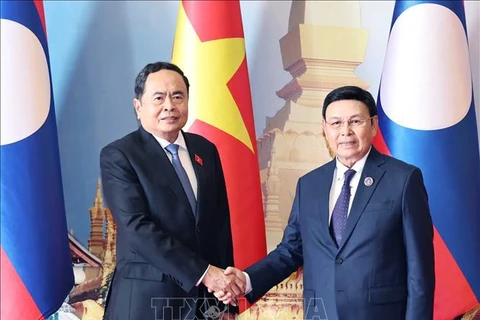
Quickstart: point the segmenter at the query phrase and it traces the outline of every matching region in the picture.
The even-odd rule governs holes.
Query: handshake
[[[201,282],[207,287],[209,292],[214,294],[216,298],[226,304],[230,304],[234,306],[238,306],[238,298],[243,296],[246,294],[247,280],[245,274],[240,270],[233,267],[229,267],[225,270],[211,265]]]

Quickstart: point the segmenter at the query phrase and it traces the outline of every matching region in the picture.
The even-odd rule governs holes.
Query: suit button
[[[337,263],[335,264],[342,264],[343,263],[343,259],[341,258],[337,258],[335,262]]]
[[[200,229],[198,228],[196,228],[196,233],[199,234],[200,234]]]

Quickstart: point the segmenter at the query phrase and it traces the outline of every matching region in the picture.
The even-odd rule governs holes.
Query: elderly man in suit
[[[421,172],[418,168],[378,152],[372,145],[372,141],[377,132],[378,120],[375,102],[370,93],[358,87],[349,86],[336,89],[328,94],[323,105],[323,129],[330,148],[337,155],[332,161],[312,171],[299,179],[291,214],[281,243],[265,258],[242,272],[234,268],[227,268],[226,273],[247,277],[247,299],[254,301],[301,266],[304,268],[304,319],[353,320],[431,320],[433,316],[434,272],[433,229],[426,192]],[[219,291],[214,294],[226,303],[232,298],[232,294]]]
[[[244,283],[235,277],[225,275],[222,268],[233,264],[233,252],[228,203],[223,173],[219,155],[215,146],[203,137],[182,131],[188,116],[188,79],[177,66],[163,61],[146,65],[136,77],[134,107],[141,126],[135,131],[105,147],[101,152],[100,161],[104,194],[117,225],[117,264],[106,305],[105,319],[210,319],[230,318],[237,309],[231,308],[224,313],[224,306],[208,291],[224,290],[236,295],[244,291]]]

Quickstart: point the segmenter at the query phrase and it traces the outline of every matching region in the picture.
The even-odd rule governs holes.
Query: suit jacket
[[[336,164],[334,160],[300,178],[290,217],[281,244],[265,258],[246,270],[251,279],[253,291],[246,297],[251,301],[258,299],[272,287],[303,265],[304,277],[304,319],[357,320],[396,320],[431,320],[433,312],[434,276],[433,228],[425,189],[421,172],[418,168],[382,154],[372,148],[365,164],[347,221],[346,229],[341,243],[337,246],[329,231],[329,194]],[[373,178],[374,184],[366,187],[364,180],[367,176]]]
[[[207,291],[203,285],[195,286],[209,264],[224,268],[234,264],[228,204],[223,172],[218,152],[214,144],[197,134],[183,133],[195,172],[198,184],[196,216],[192,211],[181,183],[170,161],[158,141],[141,127],[138,130],[108,145],[101,151],[100,162],[104,195],[117,226],[117,263],[106,306],[105,319],[190,319],[194,317],[196,308],[205,302],[205,294],[210,302],[218,303]]]

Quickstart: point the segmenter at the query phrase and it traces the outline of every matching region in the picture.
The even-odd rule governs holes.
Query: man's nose
[[[351,127],[349,121],[346,121],[342,122],[340,129],[340,133],[343,135],[347,135],[347,134],[351,133]]]
[[[173,110],[174,109],[174,105],[173,101],[171,97],[167,96],[165,99],[164,103],[163,104],[163,109],[167,111]]]

